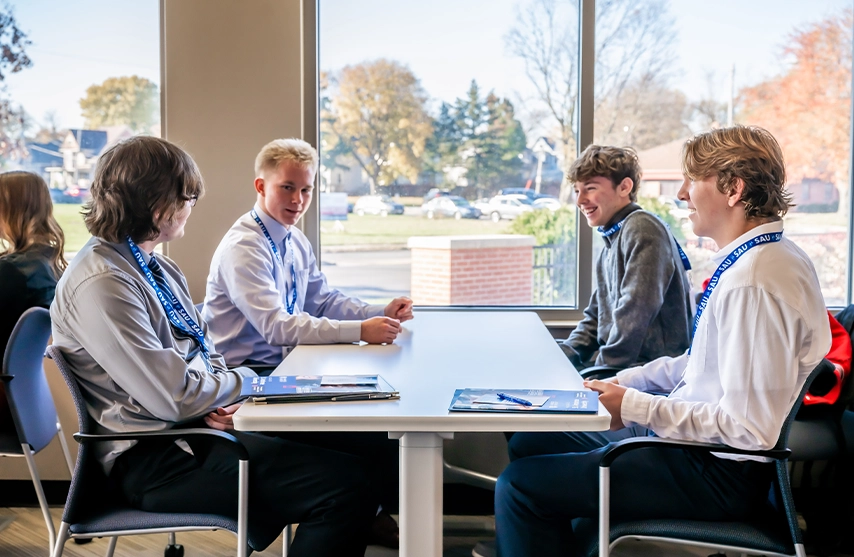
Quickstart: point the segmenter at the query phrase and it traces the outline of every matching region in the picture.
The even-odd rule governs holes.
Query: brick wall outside
[[[438,238],[414,238],[410,239],[411,259],[411,295],[416,305],[530,305],[532,301],[533,275],[533,238],[529,236],[496,235],[492,236],[465,236]]]

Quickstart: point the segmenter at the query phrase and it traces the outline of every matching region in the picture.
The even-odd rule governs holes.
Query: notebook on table
[[[390,400],[399,398],[399,393],[379,375],[357,375],[353,376],[339,375],[316,376],[310,375],[299,375],[295,376],[276,376],[245,378],[240,392],[244,396],[250,396],[256,404],[300,402],[336,402],[366,400]]]
[[[598,392],[586,390],[575,391],[563,390],[494,389],[457,389],[448,410],[453,411],[476,412],[525,412],[548,413],[569,413],[594,414],[598,412]]]

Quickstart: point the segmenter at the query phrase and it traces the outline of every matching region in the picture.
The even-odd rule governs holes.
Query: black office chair
[[[111,537],[106,557],[112,557],[118,536],[205,530],[229,530],[237,535],[237,557],[246,557],[251,551],[247,528],[248,502],[248,474],[249,456],[244,446],[233,435],[213,429],[182,429],[151,433],[95,434],[94,422],[89,415],[76,379],[59,349],[53,345],[47,348],[47,355],[52,358],[67,384],[76,408],[80,430],[74,437],[80,445],[53,557],[61,557],[66,540],[80,538]],[[206,437],[212,441],[225,443],[239,460],[239,500],[236,520],[228,516],[200,513],[157,513],[142,511],[131,507],[120,494],[113,491],[94,452],[95,443],[107,441],[193,438]]]
[[[594,519],[578,519],[572,522],[582,549],[580,555],[607,557],[611,548],[627,539],[664,541],[725,552],[729,551],[747,554],[782,555],[806,557],[790,487],[787,460],[792,452],[787,447],[791,425],[802,403],[804,395],[815,377],[834,367],[827,359],[823,361],[811,372],[784,423],[775,448],[765,451],[737,449],[724,445],[684,442],[653,437],[635,438],[614,443],[603,455],[600,462],[600,512],[598,530]],[[616,458],[629,451],[649,447],[760,456],[775,460],[774,505],[769,501],[767,512],[743,522],[720,522],[667,519],[628,521],[611,524],[609,515],[610,501],[610,466]]]
[[[3,359],[1,376],[15,428],[15,434],[0,433],[0,456],[25,458],[36,492],[38,501],[47,527],[50,550],[54,547],[56,537],[55,530],[33,456],[48,446],[58,435],[70,475],[72,471],[72,459],[56,411],[54,401],[46,378],[43,365],[44,355],[51,333],[51,324],[48,310],[38,307],[26,310],[19,318],[10,336]]]

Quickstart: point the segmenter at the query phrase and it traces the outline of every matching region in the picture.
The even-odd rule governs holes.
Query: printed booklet
[[[274,376],[246,378],[243,383],[241,395],[252,397],[256,404],[274,403],[371,400],[386,400],[399,398],[399,393],[379,375],[365,375],[355,376],[337,375],[319,376],[299,375],[297,376]]]
[[[552,413],[587,413],[594,414],[598,412],[598,392],[586,390],[578,391],[556,390],[498,389],[457,389],[449,409],[453,411],[480,412],[529,412]]]

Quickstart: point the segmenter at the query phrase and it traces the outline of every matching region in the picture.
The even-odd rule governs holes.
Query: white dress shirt
[[[660,358],[644,366],[627,369],[617,375],[620,384],[629,387],[622,402],[621,416],[624,423],[635,423],[646,426],[660,437],[722,444],[745,449],[769,449],[775,445],[784,421],[809,374],[827,353],[832,342],[825,306],[814,267],[806,254],[785,236],[780,242],[762,244],[749,250],[722,274],[697,327],[690,355]],[[721,249],[713,259],[718,264],[738,246],[757,235],[783,231],[782,220],[756,227]],[[641,391],[672,391],[668,397],[656,396]],[[728,455],[717,455],[726,458],[745,459]]]
[[[249,213],[239,218],[222,239],[212,259],[202,315],[218,348],[229,365],[238,365],[248,360],[276,366],[293,346],[300,344],[322,344],[357,342],[361,335],[361,321],[383,314],[384,306],[367,304],[329,287],[325,276],[319,269],[311,246],[304,234],[295,227],[285,227],[267,214],[256,203],[255,210],[278,249],[279,257],[275,256],[262,230]],[[291,300],[293,285],[291,270],[292,261],[295,269],[297,297],[293,315],[288,314],[286,302]]]

